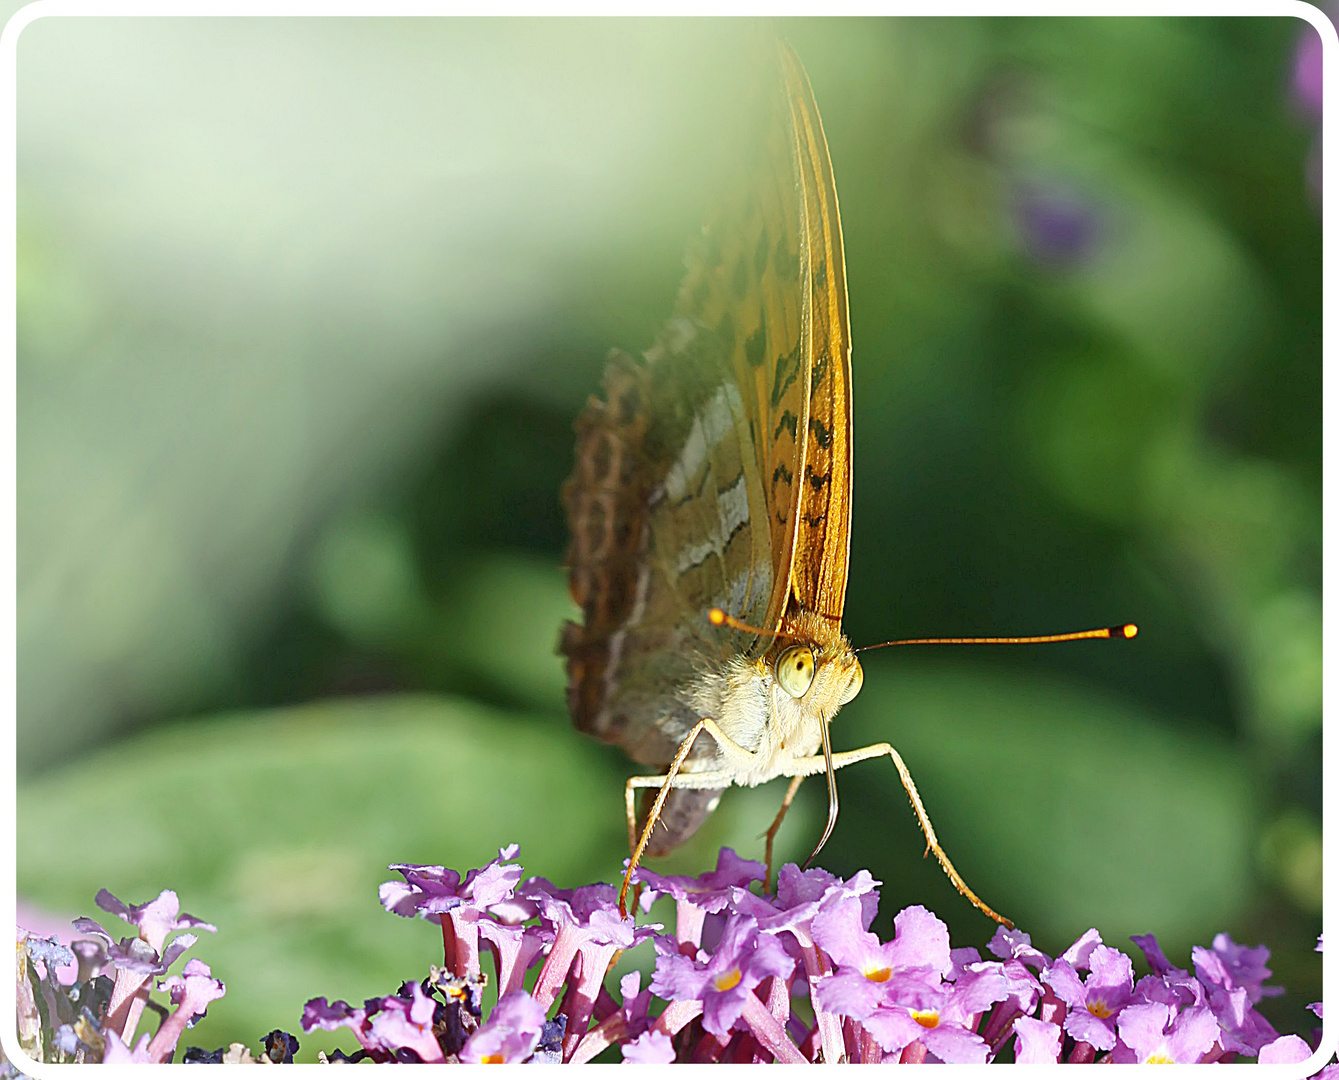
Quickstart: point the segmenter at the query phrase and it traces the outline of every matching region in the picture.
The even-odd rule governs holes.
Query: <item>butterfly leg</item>
[[[982,901],[966,883],[954,867],[938,841],[934,830],[909,771],[899,753],[889,743],[880,743],[853,750],[832,754],[832,767],[836,769],[861,761],[886,755],[891,758],[899,774],[903,786],[909,797],[927,842],[926,855],[933,853],[947,876],[961,894],[986,915],[1007,928],[1013,929],[1012,922],[998,914]],[[825,763],[822,757],[798,759],[795,764],[797,775],[809,775],[824,771]]]
[[[793,777],[785,795],[783,801],[776,817],[767,831],[765,849],[765,867],[764,892],[770,892],[771,888],[772,861],[774,838],[804,778],[802,774]]]
[[[659,786],[660,790],[648,814],[646,823],[632,853],[622,884],[619,897],[620,914],[625,918],[627,913],[626,900],[632,874],[639,864],[670,790],[677,787],[710,789],[731,786],[734,772],[708,772],[681,774],[681,769],[698,736],[705,730],[716,742],[718,747],[732,757],[753,758],[752,752],[740,746],[722,732],[714,720],[705,717],[696,724],[682,742],[666,774],[652,777],[638,776],[629,778],[625,790],[631,833],[635,830],[634,803],[634,788]]]

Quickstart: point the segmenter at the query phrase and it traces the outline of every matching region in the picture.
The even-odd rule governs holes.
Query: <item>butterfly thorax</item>
[[[725,735],[750,754],[743,755],[718,746],[715,756],[692,764],[696,771],[719,770],[732,773],[735,784],[754,786],[790,772],[791,761],[816,755],[822,743],[822,725],[830,722],[840,708],[858,693],[862,678],[859,662],[835,620],[804,611],[791,611],[783,621],[783,631],[766,654],[753,660],[743,655],[733,657],[718,671],[703,673],[694,687],[693,703],[702,715],[712,717]],[[808,682],[803,694],[793,692]]]

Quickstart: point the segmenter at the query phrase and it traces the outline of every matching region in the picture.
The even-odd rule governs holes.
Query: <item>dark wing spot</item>
[[[757,245],[754,258],[754,268],[757,275],[761,278],[767,267],[770,243],[767,229],[764,225]]]
[[[829,358],[825,352],[819,354],[814,361],[811,385],[811,400],[818,392],[829,368]]]
[[[751,368],[757,368],[763,361],[765,353],[766,339],[765,325],[761,323],[757,329],[745,342],[745,357],[748,364]]]
[[[823,525],[826,519],[826,513],[813,516],[806,516],[805,521],[810,527],[817,528]]]
[[[784,463],[780,463],[775,467],[772,479],[772,485],[774,488],[778,480],[782,480],[789,485],[793,480],[793,475]]]
[[[823,449],[829,449],[832,437],[831,433],[823,424],[819,419],[810,417],[809,428],[818,446]]]
[[[785,410],[780,418],[777,426],[773,434],[773,440],[779,438],[783,430],[789,430],[792,439],[797,438],[797,419],[793,412],[789,410]]]
[[[717,491],[718,496],[722,495],[734,488],[738,486],[744,477],[744,469],[741,467],[740,471],[734,476],[730,482],[723,486],[718,486]]]
[[[749,523],[747,520],[739,522],[734,528],[726,539],[721,551],[723,556],[728,550],[735,538],[740,535]]]
[[[711,468],[704,467],[698,483],[694,490],[686,494],[677,502],[672,505],[677,509],[699,498],[704,490],[707,479],[712,475]]]
[[[800,344],[798,340],[791,352],[777,357],[771,400],[772,407],[779,405],[786,392],[794,381],[798,372],[800,352]]]
[[[822,489],[830,480],[830,473],[819,475],[814,472],[812,466],[806,466],[806,478],[813,488],[817,491]]]
[[[745,258],[741,254],[735,265],[731,281],[731,288],[733,296],[738,300],[743,298],[747,291],[749,283],[749,271]]]
[[[798,270],[798,261],[790,251],[783,236],[778,241],[773,259],[773,264],[779,278],[784,282],[790,283],[795,280]]]

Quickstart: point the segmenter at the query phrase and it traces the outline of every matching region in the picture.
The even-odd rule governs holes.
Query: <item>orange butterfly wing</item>
[[[769,529],[755,529],[755,559],[769,559],[773,571],[766,606],[732,612],[770,630],[779,628],[793,597],[805,609],[840,620],[844,604],[849,552],[851,477],[850,341],[841,227],[827,144],[807,76],[791,46],[779,44],[782,77],[760,148],[755,149],[756,170],[742,211],[710,230],[679,295],[678,312],[723,330],[733,344],[731,360],[748,418]]]
[[[799,473],[789,580],[790,594],[807,610],[841,621],[848,574],[852,484],[850,332],[842,236],[835,186],[827,144],[808,78],[792,49],[782,46],[782,63],[793,119],[796,171],[801,190],[808,279],[804,367],[807,373],[803,419],[803,436],[796,460],[804,463]]]

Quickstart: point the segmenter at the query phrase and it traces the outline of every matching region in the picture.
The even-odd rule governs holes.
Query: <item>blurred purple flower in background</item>
[[[1036,261],[1055,269],[1071,269],[1089,261],[1096,252],[1105,232],[1105,223],[1099,204],[1075,185],[1056,180],[1027,179],[1018,182],[1012,191],[1011,208],[1016,231],[1024,250]]]
[[[1321,122],[1323,111],[1323,46],[1318,32],[1308,24],[1301,32],[1294,51],[1290,89],[1292,102],[1304,121],[1313,125],[1314,138],[1307,156],[1305,168],[1307,183],[1314,197],[1319,201],[1322,196],[1322,135]]]
[[[1313,27],[1307,25],[1301,32],[1294,51],[1291,84],[1293,101],[1302,112],[1311,119],[1318,120],[1322,117],[1323,101],[1323,50],[1321,38]]]

